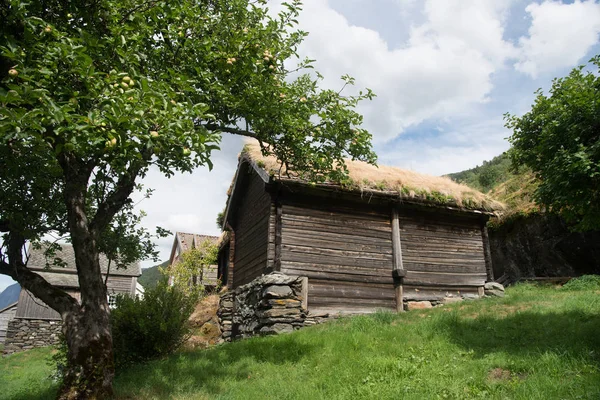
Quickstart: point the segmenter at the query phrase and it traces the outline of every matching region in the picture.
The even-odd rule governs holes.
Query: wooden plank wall
[[[477,288],[484,285],[486,278],[486,269],[481,229],[481,224],[478,219],[453,217],[429,212],[421,212],[404,210],[400,209],[400,233],[402,244],[402,257],[406,275],[403,279],[404,300],[436,300],[452,294],[456,296],[465,293],[478,294]]]
[[[271,196],[266,192],[264,183],[260,177],[254,173],[250,173],[248,185],[245,191],[238,208],[235,212],[236,218],[234,229],[235,235],[233,289],[251,281],[265,272],[267,261],[267,253],[269,242],[269,224],[271,212]]]
[[[21,290],[16,313],[17,318],[52,320],[61,320],[60,315],[40,300],[33,296],[26,290]],[[113,293],[135,294],[135,291],[132,293],[132,283],[135,277],[115,276],[109,276],[107,284],[108,293]],[[75,298],[80,300],[80,294],[78,290],[73,288],[64,290]]]
[[[392,274],[392,249],[390,215],[386,214],[370,213],[365,211],[306,208],[283,204],[281,215],[281,272],[291,275],[308,277],[308,307],[311,313],[359,313],[372,312],[378,309],[395,309],[395,292]]]
[[[4,343],[6,338],[7,329],[9,321],[13,319],[16,313],[17,306],[13,304],[13,306],[9,308],[4,310],[0,315],[0,343]]]

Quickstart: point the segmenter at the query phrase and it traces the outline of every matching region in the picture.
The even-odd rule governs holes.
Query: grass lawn
[[[115,386],[119,399],[398,399],[600,399],[600,292],[599,288],[568,291],[548,286],[519,285],[508,289],[506,298],[465,302],[428,310],[400,314],[383,313],[344,319],[277,337],[255,338],[200,351],[178,353],[166,359],[130,368],[117,377]],[[48,379],[49,369],[43,361],[50,350],[37,350],[0,359],[0,399],[44,398],[51,395],[54,388]]]

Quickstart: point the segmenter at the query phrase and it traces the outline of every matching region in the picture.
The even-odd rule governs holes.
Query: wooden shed
[[[27,267],[41,276],[54,286],[60,287],[76,299],[80,299],[79,283],[75,265],[75,255],[71,244],[61,244],[62,249],[49,259],[46,255],[45,248],[29,248],[29,258]],[[129,265],[125,268],[117,269],[114,265],[109,269],[109,262],[105,255],[100,254],[100,265],[103,277],[107,284],[107,289],[110,305],[113,306],[117,294],[128,294],[132,296],[141,293],[137,279],[141,274],[139,263]],[[48,306],[29,292],[22,288],[20,293],[15,317],[24,319],[45,320],[61,320],[60,314]],[[60,258],[66,266],[53,266],[53,258]],[[108,273],[108,279],[105,278]]]
[[[8,324],[15,316],[16,311],[17,307],[17,302],[15,302],[1,309],[0,310],[0,344],[5,342],[7,331]]]
[[[501,204],[466,186],[458,184],[445,177],[434,177],[392,167],[376,166],[356,161],[346,161],[351,183],[343,186],[333,182],[312,185],[290,170],[280,175],[281,167],[273,157],[263,157],[257,144],[247,144],[241,154],[226,207],[223,224],[229,230],[227,246],[222,246],[219,263],[219,278],[231,288],[246,284],[262,274],[277,271],[290,275],[308,277],[308,308],[311,313],[365,313],[381,309],[402,310],[406,301],[427,300],[441,300],[448,297],[477,296],[482,294],[485,281],[493,279],[485,223],[494,211],[502,208]]]

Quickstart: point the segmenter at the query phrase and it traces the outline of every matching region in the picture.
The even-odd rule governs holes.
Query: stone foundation
[[[8,323],[6,340],[3,354],[6,355],[38,347],[41,347],[58,344],[62,331],[62,322],[55,320],[39,320],[15,318]]]
[[[315,317],[309,316],[306,308],[307,284],[307,279],[300,277],[290,277],[281,273],[275,272],[260,277],[251,282],[221,296],[218,314],[223,339],[229,341],[234,338],[238,338],[291,332],[304,326],[313,325],[323,320],[323,316]]]

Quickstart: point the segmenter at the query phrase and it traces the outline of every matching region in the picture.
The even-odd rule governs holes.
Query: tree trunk
[[[111,397],[113,393],[112,382],[114,375],[114,363],[109,311],[106,289],[102,279],[97,241],[100,230],[91,229],[86,212],[86,194],[87,182],[91,169],[82,167],[76,161],[65,158],[63,164],[66,185],[64,195],[70,234],[74,252],[81,296],[81,305],[76,312],[62,314],[64,325],[63,330],[68,347],[67,361],[67,369],[58,399],[102,399]]]
[[[68,346],[67,363],[67,370],[63,378],[63,383],[58,398],[62,400],[87,399],[104,399],[112,397],[113,393],[112,383],[114,376],[114,367],[112,341],[108,313],[98,308],[94,310],[86,310],[83,306],[81,311],[68,316],[64,322],[63,331]]]

